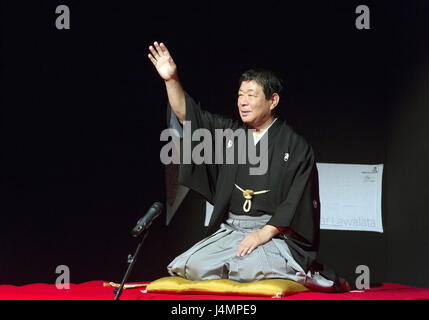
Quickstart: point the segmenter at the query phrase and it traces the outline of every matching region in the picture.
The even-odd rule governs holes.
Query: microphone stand
[[[127,261],[129,265],[123,279],[119,288],[117,288],[113,289],[113,291],[116,295],[115,294],[114,300],[119,300],[120,295],[122,294],[123,288],[131,272],[136,260],[144,241],[146,238],[148,234],[148,229],[147,229],[141,234],[140,235],[141,241],[138,246],[133,256],[132,257],[130,253],[128,256],[128,260]]]

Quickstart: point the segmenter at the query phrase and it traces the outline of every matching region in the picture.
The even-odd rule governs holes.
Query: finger
[[[237,250],[237,255],[238,257],[242,256],[245,251],[247,251],[247,247],[243,246],[245,245],[240,245]]]
[[[152,55],[156,60],[159,59],[160,56],[159,55],[156,50],[155,50],[153,46],[149,46],[149,49],[152,54]]]
[[[237,252],[237,256],[244,256],[246,254],[250,247],[246,242],[242,243],[241,243],[238,248]]]
[[[242,256],[244,256],[248,254],[252,251],[252,245],[247,245],[247,246],[243,248],[241,255]]]
[[[258,246],[251,246],[247,251],[245,254],[251,254],[249,253],[253,252],[253,250]]]
[[[165,55],[163,51],[158,43],[159,42],[154,42],[154,44],[158,54],[160,55],[158,56],[162,56]]]
[[[242,248],[240,244],[239,247],[237,249],[236,255],[237,257],[241,256],[242,250]]]
[[[253,250],[252,248],[247,248],[243,249],[243,250],[240,255],[242,257],[246,255],[251,253]]]
[[[156,66],[157,62],[157,60],[150,54],[148,54],[148,57],[155,66]]]
[[[245,248],[238,251],[240,252],[237,253],[237,257],[242,257],[246,255],[248,250],[249,249]]]
[[[164,44],[165,43],[160,43],[160,47],[164,54],[170,57],[171,57],[171,56],[167,48]]]

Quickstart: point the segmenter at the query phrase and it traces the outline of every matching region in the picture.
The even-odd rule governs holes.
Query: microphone
[[[139,219],[136,225],[131,232],[132,237],[138,237],[145,230],[149,228],[153,221],[154,220],[160,215],[163,209],[163,204],[159,202],[155,202],[150,208],[147,212],[146,215]]]

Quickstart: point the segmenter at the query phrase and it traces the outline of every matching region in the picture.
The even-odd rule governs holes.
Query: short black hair
[[[275,93],[279,95],[283,88],[282,81],[275,73],[269,70],[261,68],[257,68],[255,69],[251,69],[244,72],[241,76],[239,80],[239,85],[240,87],[243,81],[254,81],[261,85],[264,93],[267,100]]]

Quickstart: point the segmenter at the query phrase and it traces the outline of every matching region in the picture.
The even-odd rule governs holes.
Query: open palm
[[[151,53],[147,55],[156,68],[159,74],[163,79],[167,81],[177,76],[177,68],[166,46],[162,43],[158,45],[158,42],[154,42],[155,49],[153,46],[148,47]]]

